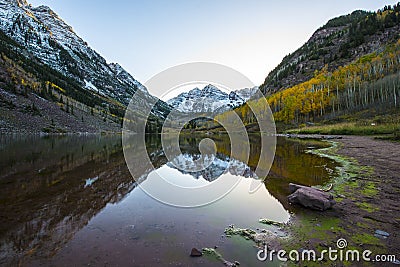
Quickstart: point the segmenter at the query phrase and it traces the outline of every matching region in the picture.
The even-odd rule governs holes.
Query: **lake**
[[[250,136],[251,146],[249,159],[246,164],[239,158],[231,158],[229,137],[222,135],[209,137],[216,145],[216,153],[206,170],[183,171],[178,166],[183,165],[192,167],[201,156],[198,146],[203,137],[182,136],[179,143],[182,153],[172,159],[165,156],[159,136],[146,136],[146,149],[135,147],[135,139],[131,144],[132,157],[137,158],[134,177],[129,171],[125,159],[120,135],[98,136],[0,136],[0,265],[47,266],[95,265],[100,266],[224,266],[221,262],[206,257],[194,258],[189,257],[192,247],[202,248],[218,246],[217,250],[229,261],[239,261],[244,266],[266,266],[265,262],[257,262],[257,251],[252,242],[238,237],[226,238],[224,231],[231,223],[240,228],[269,229],[280,235],[279,230],[261,224],[257,221],[262,218],[286,223],[297,208],[287,203],[288,186],[290,182],[312,185],[326,184],[335,174],[336,162],[305,152],[310,149],[323,146],[323,142],[295,141],[278,136],[274,161],[265,182],[258,177],[256,169],[261,150],[259,135]],[[169,181],[185,187],[199,187],[216,183],[225,183],[235,178],[238,182],[229,193],[217,201],[195,208],[182,208],[164,204],[148,195],[142,188],[158,186],[158,180],[153,177],[158,173]],[[146,152],[154,168],[141,163],[140,159]],[[259,190],[249,193],[250,183],[260,184]],[[190,196],[181,196],[187,198],[190,203]]]

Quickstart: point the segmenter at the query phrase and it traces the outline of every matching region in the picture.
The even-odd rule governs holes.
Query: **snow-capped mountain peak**
[[[98,89],[99,94],[115,99],[124,104],[127,105],[134,92],[138,89],[142,91],[147,92],[145,88],[118,64],[107,64],[106,60],[94,50],[89,47],[87,43],[74,32],[73,28],[57,15],[51,8],[44,6],[33,7],[25,0],[4,0],[0,2],[0,29],[11,38],[24,47],[40,61],[68,77],[75,79],[84,87],[89,83]]]
[[[228,94],[222,91],[214,85],[209,84],[202,89],[196,87],[188,92],[182,93],[166,102],[177,110],[183,112],[214,112],[217,110],[226,111],[239,104],[238,101],[244,101],[241,99],[235,102],[234,100],[231,101]]]
[[[119,65],[115,63],[108,64],[106,60],[94,50],[80,37],[74,32],[73,28],[69,25],[50,8],[46,6],[33,7],[25,0],[1,0],[0,5],[0,33],[5,35],[12,40],[2,43],[28,60],[35,63],[34,75],[40,76],[44,84],[48,84],[57,89],[57,94],[61,93],[66,96],[71,97],[85,105],[82,109],[88,109],[93,106],[102,110],[102,114],[112,113],[116,118],[123,115],[123,110],[129,103],[131,99],[137,103],[151,109],[151,115],[157,118],[164,118],[169,112],[171,107],[148,93],[146,88]],[[49,68],[56,73],[48,76],[42,74],[43,69]],[[136,113],[141,114],[142,110],[140,108]],[[157,103],[151,108],[152,103]]]
[[[223,112],[234,108],[241,105],[253,96],[255,92],[255,88],[249,89],[244,89],[235,91],[231,91],[229,94],[221,91],[219,88],[211,84],[207,84],[203,89],[195,88],[187,92],[182,93],[166,102],[178,111],[185,112],[185,113],[192,112],[198,113],[207,112]]]
[[[245,99],[247,101],[253,97],[257,92],[259,89],[259,87],[257,86],[250,88],[245,88],[234,91],[234,93],[243,99]]]
[[[215,86],[211,84],[209,84],[203,88],[202,92],[205,94],[215,92],[220,92],[222,91]]]

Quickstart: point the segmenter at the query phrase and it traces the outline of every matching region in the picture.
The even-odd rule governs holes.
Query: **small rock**
[[[240,262],[238,261],[236,261],[234,262],[236,266],[239,266],[240,264]]]
[[[390,234],[384,231],[380,230],[376,230],[374,236],[382,239],[385,239],[390,236]]]
[[[224,266],[229,267],[235,267],[235,264],[224,259],[222,261]]]
[[[385,236],[389,236],[391,235],[387,232],[380,230],[376,230],[375,233],[381,235]]]
[[[219,247],[216,245],[215,244],[214,249],[217,249]]]
[[[203,255],[202,252],[195,248],[192,248],[190,255],[192,257],[201,257]]]

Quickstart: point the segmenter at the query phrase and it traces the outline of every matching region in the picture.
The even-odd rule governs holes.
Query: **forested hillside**
[[[296,123],[313,120],[317,117],[330,117],[344,113],[357,111],[370,108],[384,111],[399,107],[400,87],[400,40],[396,43],[385,47],[383,52],[378,54],[374,53],[363,56],[354,62],[330,72],[325,68],[319,72],[317,71],[312,79],[266,97],[275,115],[275,119],[279,121],[292,122]]]
[[[330,20],[327,24],[318,29],[304,45],[294,52],[286,56],[278,66],[269,73],[264,82],[259,88],[266,94],[270,94],[283,89],[291,87],[299,83],[304,82],[312,78],[316,70],[320,71],[324,68],[329,71],[333,71],[339,67],[350,63],[360,57],[367,54],[378,51],[382,51],[385,45],[396,42],[399,36],[400,29],[399,20],[400,4],[392,6],[386,6],[382,9],[376,12],[356,11],[348,15],[341,16]]]
[[[279,66],[267,77],[266,81],[261,87],[270,106],[278,125],[285,124],[284,128],[291,127],[297,127],[304,124],[311,125],[317,122],[343,122],[382,115],[385,117],[378,123],[386,123],[399,124],[400,96],[400,4],[393,7],[388,6],[383,9],[373,13],[360,11],[354,12],[349,15],[333,19],[315,33],[308,43],[291,55],[285,58]],[[235,110],[246,125],[250,126],[257,122],[248,104],[245,104]],[[263,101],[253,100],[254,106],[261,105]],[[216,119],[222,119],[230,115],[226,112]],[[261,112],[261,107],[256,111]],[[393,113],[393,116],[385,116]]]

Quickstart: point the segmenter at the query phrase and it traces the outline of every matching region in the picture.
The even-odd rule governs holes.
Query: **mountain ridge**
[[[395,42],[399,36],[400,26],[397,16],[393,19],[393,14],[397,14],[398,4],[392,8],[387,6],[376,12],[369,12],[361,10],[357,10],[349,14],[330,19],[327,23],[315,31],[306,43],[293,52],[284,57],[282,61],[267,75],[260,89],[265,95],[268,95],[306,81],[313,77],[315,71],[320,71],[326,66],[329,71],[333,71],[339,67],[350,63],[360,57],[378,51],[387,44]]]
[[[92,132],[102,130],[120,131],[126,107],[134,94],[138,103],[152,109],[150,121],[159,125],[169,112],[170,108],[167,104],[148,93],[145,87],[117,63],[109,63],[74,32],[72,27],[65,22],[50,8],[46,6],[33,7],[25,0],[8,0],[0,3],[0,27],[2,43],[1,48],[3,63],[0,67],[2,97],[0,101],[7,103],[16,102],[16,107],[4,104],[2,109],[3,115],[0,119],[6,127],[0,127],[0,131],[9,132],[22,130],[26,132],[62,132],[87,131]],[[36,121],[35,125],[25,127],[18,120],[26,120],[32,119]],[[38,96],[54,104],[51,108],[36,97]],[[27,105],[39,110],[40,112],[25,112]],[[11,113],[21,111],[23,112],[16,117]],[[59,115],[48,114],[49,109]],[[149,107],[150,103],[156,103],[154,107]],[[137,110],[138,117],[144,116]],[[73,121],[81,126],[71,125]],[[65,112],[58,112],[57,108]],[[72,108],[75,114],[70,113]]]
[[[219,113],[227,111],[235,108],[243,104],[251,98],[255,93],[258,89],[258,87],[240,89],[227,93],[222,91],[217,87],[211,84],[210,84],[201,89],[197,87],[187,92],[184,92],[166,102],[172,106],[175,110],[186,113],[191,112],[199,113],[208,112],[214,112]]]

